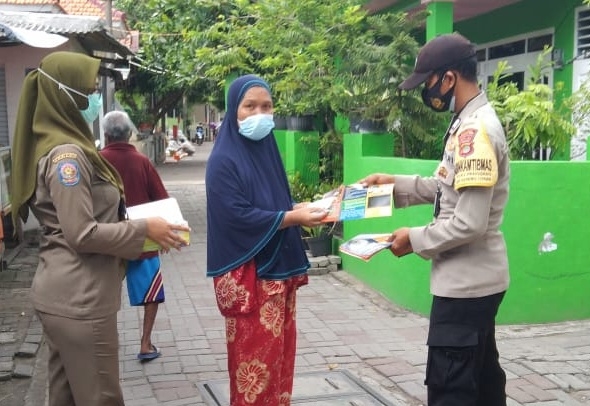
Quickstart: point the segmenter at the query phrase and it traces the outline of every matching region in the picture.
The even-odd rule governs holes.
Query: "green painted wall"
[[[587,213],[590,205],[590,162],[546,162],[518,161],[511,164],[511,190],[502,230],[505,234],[509,253],[511,284],[498,317],[500,323],[532,323],[590,318],[590,296],[587,291],[590,284],[590,257],[588,253],[590,218]],[[382,293],[393,302],[416,312],[427,314],[430,308],[429,279],[430,262],[413,255],[397,258],[388,251],[383,251],[367,262],[343,255],[343,268]],[[368,135],[345,134],[345,183],[351,183],[372,172],[431,175],[438,162],[398,158],[393,158],[386,152],[394,137],[386,135]],[[387,233],[403,226],[417,226],[427,224],[432,218],[432,206],[425,205],[394,211],[392,217],[352,221],[344,223],[344,239],[360,233]],[[539,254],[537,249],[545,232],[553,232],[558,249],[552,253]]]
[[[280,130],[274,129],[273,131],[279,152],[284,165],[286,166],[287,141],[286,132],[288,130]]]
[[[301,180],[307,184],[316,184],[319,180],[319,134],[316,132],[281,130],[273,130],[279,151],[285,167],[286,173],[289,175],[299,172],[301,176]]]
[[[427,3],[426,7],[429,13],[426,23],[426,39],[430,40],[439,35],[453,32],[453,3],[444,1],[440,2],[435,2]]]
[[[582,4],[582,0],[523,0],[511,5],[503,7],[474,18],[456,23],[454,28],[477,43],[484,43],[519,35],[533,31],[556,28],[556,35],[562,35],[566,30],[569,37],[572,31],[567,20],[573,20],[574,9]]]
[[[573,17],[575,8],[583,5],[583,0],[523,0],[514,4],[502,7],[474,18],[458,22],[454,25],[454,29],[460,32],[475,42],[482,43],[519,35],[523,33],[555,27],[557,35],[560,35],[560,31],[571,32],[570,21],[573,25]],[[382,12],[388,12],[409,11],[419,6],[422,1],[414,0],[401,0],[394,6]],[[567,46],[572,47],[573,43]]]
[[[590,318],[590,296],[587,288],[590,284],[590,258],[588,254],[590,218],[587,214],[590,206],[590,162],[553,162],[543,163],[528,161],[520,161],[511,164],[511,196],[505,213],[504,228],[509,254],[513,290],[506,297],[506,307],[501,316],[508,321],[538,322]],[[554,234],[558,249],[551,253],[539,254],[537,248],[545,231]]]

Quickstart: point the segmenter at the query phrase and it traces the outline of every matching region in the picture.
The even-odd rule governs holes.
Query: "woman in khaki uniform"
[[[16,225],[20,219],[27,220],[29,207],[42,225],[38,268],[32,285],[32,301],[42,323],[49,352],[48,373],[49,385],[49,406],[107,406],[124,404],[119,378],[117,320],[124,270],[121,258],[132,259],[139,257],[146,237],[156,241],[165,251],[180,247],[184,242],[176,232],[187,227],[172,225],[160,218],[150,218],[145,220],[123,221],[125,215],[122,184],[118,174],[97,152],[88,123],[95,120],[102,105],[96,86],[100,60],[80,54],[67,52],[56,52],[45,57],[37,70],[28,74],[23,84],[13,143],[12,194],[13,219]]]

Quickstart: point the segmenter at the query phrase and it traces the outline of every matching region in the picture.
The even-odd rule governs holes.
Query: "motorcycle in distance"
[[[196,142],[199,146],[203,144],[204,138],[204,128],[200,125],[196,127]]]

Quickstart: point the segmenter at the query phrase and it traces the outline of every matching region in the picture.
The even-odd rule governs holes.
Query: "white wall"
[[[587,142],[590,132],[590,123],[587,119],[582,125],[578,126],[576,135],[571,139],[571,148],[570,152],[572,160],[578,160],[585,161],[587,158]],[[573,62],[573,71],[572,92],[576,92],[584,82],[590,78],[590,59],[580,59]]]
[[[79,45],[70,40],[59,47],[50,49],[42,48],[35,48],[24,44],[8,47],[0,47],[0,65],[4,66],[5,70],[6,86],[8,128],[10,144],[12,144],[13,135],[21,89],[26,74],[26,70],[30,68],[37,68],[42,58],[51,53],[57,51],[79,51]]]

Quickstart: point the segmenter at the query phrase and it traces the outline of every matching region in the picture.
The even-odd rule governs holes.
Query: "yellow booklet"
[[[174,197],[160,200],[143,204],[127,207],[127,214],[130,220],[141,219],[152,217],[161,217],[169,223],[187,225],[187,221],[184,219],[177,201]],[[144,252],[161,250],[161,247],[155,242],[148,238],[145,242],[143,248]],[[190,242],[190,231],[179,231],[180,236],[189,244]]]

